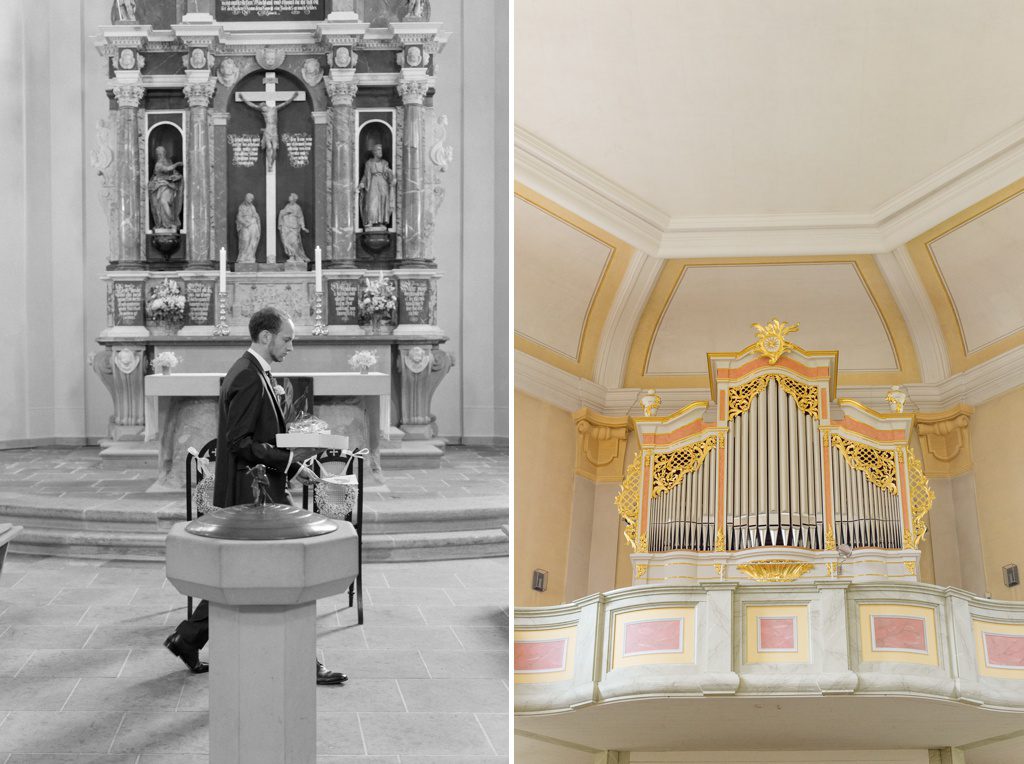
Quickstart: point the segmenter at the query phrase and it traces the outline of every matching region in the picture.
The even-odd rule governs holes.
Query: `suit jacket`
[[[247,351],[229,370],[221,385],[218,408],[217,458],[215,462],[214,505],[222,508],[254,501],[250,477],[246,473],[247,469],[257,464],[265,464],[270,484],[269,495],[278,503],[292,503],[287,489],[288,481],[298,470],[298,464],[291,464],[289,470],[290,451],[274,446],[276,434],[286,432],[283,412],[258,361]]]

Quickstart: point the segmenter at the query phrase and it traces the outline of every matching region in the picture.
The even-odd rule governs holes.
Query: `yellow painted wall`
[[[519,606],[562,604],[565,590],[575,464],[575,429],[571,413],[516,390],[514,421],[515,443],[514,447],[515,533],[514,605]],[[532,573],[537,567],[549,572],[547,592],[537,592],[531,588]]]
[[[1003,585],[1002,566],[1014,562],[1024,570],[1024,450],[1021,444],[1021,425],[1024,421],[1024,386],[1012,391],[976,407],[970,426],[978,509],[987,589],[995,599],[1024,601],[1024,584],[1009,589]]]

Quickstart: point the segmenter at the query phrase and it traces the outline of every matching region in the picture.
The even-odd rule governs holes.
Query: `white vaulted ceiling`
[[[592,383],[625,406],[637,388],[689,390],[698,398],[706,385],[705,353],[738,351],[752,340],[751,323],[779,319],[802,324],[793,340],[803,348],[840,350],[840,387],[885,390],[891,384],[907,385],[916,406],[946,405],[958,396],[990,395],[1024,378],[1024,144],[1024,6],[1015,0],[714,0],[517,0],[515,11],[516,332],[517,376],[528,386],[551,367]]]

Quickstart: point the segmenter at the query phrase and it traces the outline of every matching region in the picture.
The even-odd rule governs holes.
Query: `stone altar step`
[[[144,469],[156,470],[158,466],[159,446],[157,442],[135,441],[101,441],[100,461],[100,468],[107,470]]]
[[[21,535],[11,543],[10,552],[72,557],[142,560],[163,560],[166,533],[174,523],[184,519],[183,502],[162,497],[112,501],[96,498],[11,494],[0,494],[0,523],[8,522],[24,526]],[[482,557],[508,554],[508,540],[499,527],[508,520],[508,497],[464,497],[456,499],[422,501],[398,499],[367,504],[364,549],[367,561],[401,561]]]
[[[380,449],[381,467],[385,474],[385,482],[388,470],[421,469],[439,469],[441,465],[441,458],[445,452],[445,442],[440,440],[427,440],[411,441],[403,439],[398,441],[390,441],[382,440]]]

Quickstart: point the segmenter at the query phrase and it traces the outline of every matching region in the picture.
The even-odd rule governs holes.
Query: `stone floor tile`
[[[209,710],[209,674],[195,675],[188,673],[180,674],[183,683],[176,710],[181,711],[187,711],[200,712]]]
[[[131,601],[138,589],[138,585],[111,585],[109,586],[81,587],[63,587],[52,599],[51,604],[58,605],[78,604],[91,605],[97,604],[126,605]],[[4,597],[0,595],[0,601]]]
[[[347,674],[354,679],[359,677],[394,678],[405,677],[428,677],[428,671],[417,650],[347,650],[321,647],[322,661],[328,666]]]
[[[401,764],[504,764],[508,762],[508,756],[446,756],[440,757],[436,756],[402,755],[400,759]]]
[[[18,753],[5,760],[0,759],[5,764],[136,764],[137,758],[135,754],[118,755],[112,756],[106,753],[100,754],[28,754]]]
[[[471,626],[460,625],[451,627],[463,647],[472,650],[497,650],[508,647],[509,633],[508,626]]]
[[[368,678],[352,675],[347,667],[339,669],[350,676],[349,680],[343,686],[317,686],[317,712],[402,712],[407,710],[398,686],[398,681],[394,679]]]
[[[456,649],[461,646],[452,631],[452,627],[438,626],[405,626],[398,628],[368,624],[361,628],[369,649],[428,649],[433,650]]]
[[[509,755],[509,718],[506,707],[503,713],[477,713],[476,717],[497,754],[504,755]]]
[[[143,647],[132,647],[120,674],[121,677],[139,676],[166,677],[187,672],[186,666],[179,659],[162,646],[163,641],[170,632],[172,627],[168,627],[166,633],[156,642],[151,645]]]
[[[404,678],[397,681],[409,712],[422,712],[443,709],[447,712],[492,713],[500,713],[508,709],[508,696],[499,679],[490,678],[461,678],[438,678],[426,679]]]
[[[375,605],[367,608],[364,601],[364,625],[383,626],[401,626],[402,628],[428,625],[419,607],[414,604],[392,605]],[[349,620],[355,625],[357,614],[356,608],[350,609],[346,608],[337,612],[343,626]]]
[[[201,754],[144,754],[139,755],[137,764],[209,764],[209,756]]]
[[[98,576],[98,570],[91,568],[60,568],[58,569],[33,569],[26,572],[14,585],[20,588],[56,587],[71,586],[88,586]],[[7,577],[6,569],[2,577]]]
[[[76,685],[80,680],[76,678],[31,678],[1,677],[0,682],[0,711],[30,710],[60,710],[64,705]],[[13,750],[0,747],[0,751]]]
[[[423,614],[428,625],[458,625],[491,626],[508,629],[508,615],[501,609],[489,606],[479,606],[464,605],[445,607],[441,606],[423,607]]]
[[[100,604],[88,606],[78,622],[80,626],[92,625],[103,626],[115,623],[123,623],[133,628],[138,627],[150,627],[165,626],[173,609],[158,604],[144,605],[118,605]]]
[[[151,647],[155,645],[162,645],[163,641],[173,628],[165,625],[137,625],[130,623],[93,627],[93,632],[88,641],[84,646],[90,649],[95,649],[121,647]]]
[[[368,753],[373,754],[461,755],[471,754],[493,754],[492,747],[472,714],[448,713],[360,713],[359,720]]]
[[[316,760],[318,764],[401,764],[399,756],[348,756],[344,755],[334,756],[328,755],[324,756],[318,755]]]
[[[438,573],[428,577],[418,572],[399,569],[384,571],[383,576],[388,587],[393,588],[423,588],[434,589],[452,587],[462,587],[462,583],[454,573]]]
[[[363,628],[359,627],[346,626],[318,627],[316,642],[318,648],[326,649],[330,648],[346,650],[366,650],[368,646],[363,634]]]
[[[20,648],[45,646],[54,649],[73,649],[82,648],[93,632],[95,627],[32,625],[24,626],[13,624],[0,635],[0,651],[9,647]]]
[[[129,649],[108,649],[98,650],[76,649],[39,649],[34,652],[17,675],[21,677],[101,677],[114,678],[119,675],[129,655]]]
[[[487,605],[500,608],[508,608],[510,599],[508,586],[494,588],[450,589],[443,589],[444,593],[456,606],[472,606]]]
[[[317,754],[333,755],[346,754],[366,754],[359,719],[356,713],[317,712]]]
[[[382,587],[364,587],[364,605],[373,607],[404,604],[428,606],[435,605],[448,605],[452,603],[444,589],[406,588],[395,589]],[[3,598],[2,592],[0,593],[0,602]]]
[[[68,711],[58,713],[42,710],[20,710],[11,712],[0,727],[0,750],[15,753],[46,753],[107,754],[114,736],[122,722],[124,714],[120,712]]]
[[[0,677],[16,675],[28,661],[35,651],[27,648],[7,648],[0,651]]]
[[[437,678],[452,677],[507,677],[509,670],[508,649],[497,651],[447,650],[421,650],[420,652],[430,676]]]
[[[113,753],[208,753],[208,713],[202,712],[169,711],[165,712],[129,712],[124,715],[124,720],[110,748]]]
[[[131,568],[131,582],[140,587],[161,586],[166,580],[166,573],[162,564],[149,570],[138,568]],[[96,572],[96,576],[90,584],[94,586],[105,586],[125,583],[125,569],[117,567],[105,567]]]
[[[65,706],[65,710],[99,709],[129,711],[136,709],[145,709],[149,711],[175,711],[184,681],[184,677],[175,678],[161,678],[145,679],[141,677],[133,677],[117,679],[85,677],[76,686]]]

